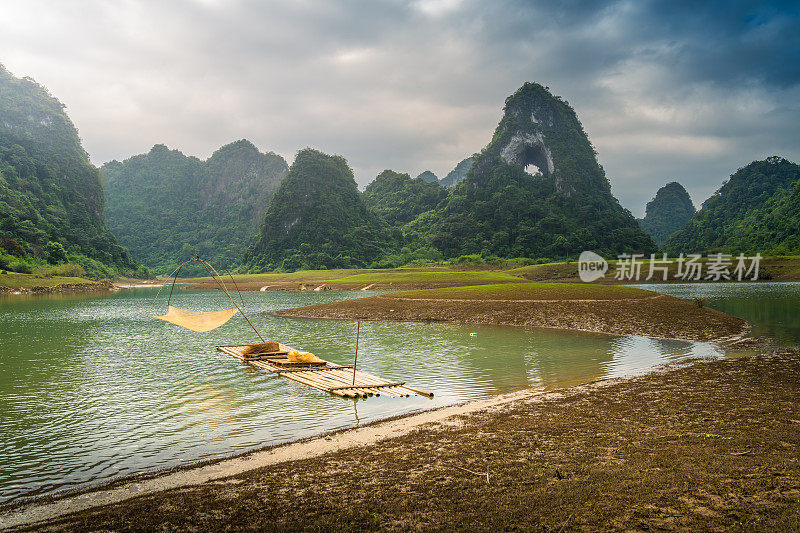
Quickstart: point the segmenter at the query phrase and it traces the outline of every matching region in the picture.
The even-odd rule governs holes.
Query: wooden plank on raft
[[[433,398],[433,393],[405,385],[405,382],[393,382],[355,369],[354,365],[339,365],[325,361],[315,364],[294,363],[286,365],[286,354],[293,349],[279,343],[280,351],[253,357],[242,353],[250,345],[227,345],[217,346],[217,350],[252,365],[269,371],[296,382],[345,398],[359,398],[383,394],[390,397],[402,397],[416,394]]]
[[[353,388],[371,388],[392,387],[404,385],[404,382],[386,382],[388,383],[376,384],[358,384],[354,386],[344,386],[334,387],[329,390],[341,390]]]

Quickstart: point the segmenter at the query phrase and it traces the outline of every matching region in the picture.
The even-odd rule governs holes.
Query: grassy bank
[[[304,288],[311,289],[324,285],[328,288],[349,290],[367,287],[378,290],[418,289],[498,283],[529,281],[562,282],[580,282],[577,261],[540,264],[508,269],[502,269],[493,263],[445,264],[435,264],[423,267],[406,267],[395,269],[345,269],[300,271],[288,273],[272,272],[257,274],[237,274],[233,277],[242,290],[258,290],[266,286],[271,290],[298,290]],[[800,281],[800,256],[785,257],[766,257],[761,260],[759,279],[765,281]],[[617,261],[611,260],[607,274],[593,284],[631,284],[637,282],[613,279],[617,272]],[[185,287],[202,289],[216,286],[210,277],[182,279]],[[638,283],[663,282],[657,271],[653,280],[647,281],[649,263],[645,260]],[[668,282],[676,282],[677,261],[671,261],[668,266]],[[703,257],[700,261],[705,276],[708,259]]]
[[[139,497],[52,520],[44,526],[49,531],[95,530],[436,531],[584,531],[611,530],[796,531],[800,526],[800,430],[800,396],[796,384],[800,378],[800,355],[793,351],[775,355],[700,363],[628,380],[578,387],[519,400],[426,426],[368,447],[357,446],[306,460],[302,457],[220,480]]]
[[[20,288],[27,289],[35,287],[51,287],[66,284],[92,284],[95,282],[86,278],[57,276],[49,277],[39,277],[32,274],[26,274],[11,272],[4,273],[0,273],[0,287],[5,287],[13,289]]]
[[[510,283],[476,286],[443,288],[398,292],[384,295],[303,307],[279,312],[279,316],[357,320],[387,320],[525,326],[588,331],[600,333],[637,335],[705,341],[740,335],[748,329],[744,320],[710,309],[689,301],[631,287],[565,283]]]
[[[579,281],[577,261],[533,265],[507,270],[508,274],[532,281]],[[766,281],[800,281],[800,256],[784,256],[780,257],[765,257],[760,260],[759,280]],[[609,269],[605,276],[594,283],[616,284],[621,283],[636,283],[636,281],[619,280],[613,279],[617,272],[617,260],[608,261]],[[653,280],[645,280],[649,273],[649,258],[646,258],[641,268],[641,276],[638,283],[656,283],[663,282],[663,273],[655,271]],[[668,282],[683,282],[675,278],[679,262],[672,260],[668,265]],[[703,275],[704,277],[709,258],[703,258],[699,261],[703,266]]]

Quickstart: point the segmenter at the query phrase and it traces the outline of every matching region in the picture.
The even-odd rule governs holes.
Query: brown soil
[[[409,298],[399,293],[298,308],[279,312],[280,316],[358,320],[386,320],[504,325],[581,330],[601,333],[639,335],[704,341],[741,335],[748,329],[746,321],[711,309],[700,307],[693,302],[665,295],[597,300],[529,300],[515,300],[512,294],[501,300],[479,299],[423,299],[419,293]]]
[[[800,520],[800,353],[787,351],[779,354],[699,363],[628,380],[617,380],[535,396],[447,421],[367,448],[353,448],[311,459],[291,461],[248,472],[221,481],[149,495],[72,515],[34,528],[47,531],[80,530],[216,531],[220,530],[319,531],[591,531],[601,530],[758,531],[798,531]]]

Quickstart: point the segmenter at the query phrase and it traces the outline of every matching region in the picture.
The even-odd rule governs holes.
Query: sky
[[[16,76],[31,76],[64,103],[95,165],[145,152],[158,142],[204,159],[224,144],[246,137],[262,150],[280,153],[291,165],[295,152],[307,146],[346,157],[362,189],[385,167],[415,176],[428,168],[442,178],[463,158],[483,149],[502,115],[503,101],[527,80],[541,83],[573,105],[623,206],[639,217],[657,189],[672,180],[684,184],[698,207],[734,171],[752,161],[776,154],[800,162],[800,9],[797,2],[568,1],[374,0],[355,1],[137,0],[0,0],[0,62]]]

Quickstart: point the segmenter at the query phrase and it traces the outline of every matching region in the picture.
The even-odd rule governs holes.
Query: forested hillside
[[[401,226],[413,220],[416,216],[437,206],[439,202],[447,196],[447,190],[440,186],[438,180],[434,182],[425,181],[421,176],[412,180],[408,174],[402,174],[389,170],[384,170],[373,182],[369,184],[362,195],[365,203],[369,208],[393,226]]]
[[[97,277],[114,275],[121,272],[132,273],[137,267],[126,250],[120,246],[106,226],[104,215],[104,200],[99,170],[91,164],[83,148],[76,129],[64,110],[64,106],[44,88],[29,78],[16,78],[0,64],[0,248],[0,268],[25,271],[38,259],[58,263],[69,261],[80,265],[91,275]]]
[[[763,160],[753,162],[735,172],[680,231],[671,236],[663,247],[669,254],[718,252],[769,253],[800,252],[800,212],[798,208],[800,200],[800,166],[781,157],[774,156]]]
[[[299,151],[295,160],[271,201],[265,215],[256,241],[248,249],[245,256],[245,266],[252,271],[281,269],[286,270],[355,267],[366,266],[398,248],[399,232],[391,230],[385,222],[367,208],[362,200],[351,170],[343,157],[330,155],[309,148]]]
[[[646,206],[646,216],[638,222],[643,230],[650,235],[657,244],[661,245],[672,234],[683,227],[692,217],[696,211],[691,199],[683,186],[676,182],[670,182],[658,190],[655,196]]]
[[[649,253],[656,250],[655,244],[641,229],[632,215],[620,205],[611,193],[610,185],[590,143],[574,111],[568,104],[540,84],[527,83],[506,100],[505,112],[488,146],[476,157],[464,180],[455,186],[444,205],[419,217],[406,227],[407,235],[418,242],[431,244],[447,257],[478,253],[506,257],[564,258],[575,256],[587,248],[608,256],[624,252]]]
[[[219,148],[206,162],[158,144],[146,154],[137,155],[122,162],[112,161],[103,166],[107,179],[106,190],[108,223],[121,242],[128,247],[135,258],[159,273],[166,273],[195,253],[231,268],[239,264],[246,248],[252,241],[270,198],[287,171],[287,164],[283,158],[273,153],[262,153],[249,141],[241,140]]]

